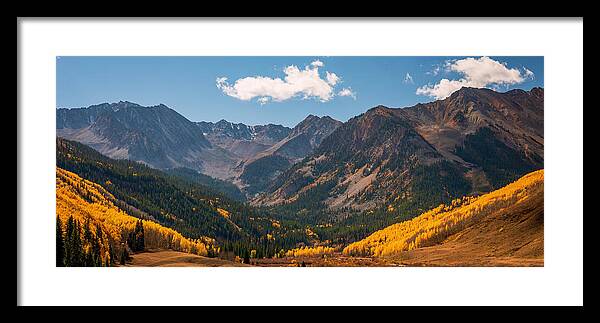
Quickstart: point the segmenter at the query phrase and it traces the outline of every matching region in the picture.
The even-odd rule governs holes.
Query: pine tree
[[[72,216],[70,216],[67,221],[65,240],[65,258],[64,265],[68,267],[73,266],[74,261],[73,246],[73,237],[75,228],[74,227],[74,221]]]
[[[248,264],[250,263],[250,255],[247,249],[245,249],[244,254],[243,263]]]
[[[65,266],[65,247],[62,228],[62,224],[59,217],[57,217],[56,228],[56,265],[57,267],[61,267]]]
[[[109,264],[110,265],[115,263],[115,256],[114,252],[113,245],[112,241],[109,240],[109,251],[108,249],[110,261]]]
[[[84,234],[84,242],[87,244],[91,243],[92,239],[92,233],[90,227],[90,223],[89,218],[86,218],[83,228]]]
[[[74,229],[72,235],[72,244],[71,242],[72,250],[72,257],[73,257],[71,266],[78,267],[82,267],[84,258],[81,237],[81,227],[78,221],[74,219]]]
[[[102,235],[102,231],[98,229],[101,227],[97,226],[96,234],[96,238],[92,237],[91,245],[91,249],[92,257],[94,264],[94,266],[102,266],[101,247]]]
[[[83,254],[83,260],[84,258],[83,265],[85,267],[93,267],[94,265],[93,257],[90,251],[84,251]]]
[[[126,244],[125,246],[124,244],[123,246],[120,259],[120,263],[121,265],[125,265],[127,260],[129,259],[129,255]]]
[[[82,248],[83,266],[88,267],[92,267],[96,264],[94,251],[93,249],[94,240],[90,226],[90,222],[89,218],[86,218],[83,227],[83,238],[81,246]],[[93,248],[87,248],[91,246]]]
[[[140,218],[136,223],[133,231],[127,235],[127,241],[132,251],[136,252],[139,251],[144,251],[145,247],[144,232],[143,222]]]
[[[145,247],[144,228],[142,220],[140,219],[136,225],[137,235],[137,251],[144,251]]]
[[[100,243],[100,245],[102,245],[104,241],[103,240],[103,234],[102,229],[100,225],[96,225],[96,236],[98,239]]]

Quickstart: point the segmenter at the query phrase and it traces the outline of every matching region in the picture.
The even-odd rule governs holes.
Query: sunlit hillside
[[[297,248],[290,250],[286,251],[286,256],[290,257],[309,256],[318,256],[327,254],[331,254],[333,253],[335,249],[330,247],[322,246],[318,246],[316,247],[305,247]]]
[[[84,179],[73,173],[57,167],[56,172],[56,200],[57,216],[63,232],[67,232],[74,221],[82,226],[75,225],[81,232],[81,236],[87,236],[82,246],[84,255],[90,248],[96,248],[101,260],[101,265],[116,263],[114,257],[120,255],[124,249],[135,250],[127,238],[136,232],[142,232],[142,245],[137,247],[143,249],[157,248],[168,249],[206,256],[212,247],[213,240],[208,238],[195,240],[186,238],[176,231],[162,226],[152,221],[142,220],[143,228],[136,228],[140,220],[120,210],[115,204],[115,197],[99,185]],[[86,244],[85,241],[93,241]]]
[[[344,254],[354,256],[375,256],[382,257],[398,255],[403,252],[444,244],[450,240],[464,239],[469,236],[469,241],[461,241],[463,247],[470,243],[469,249],[473,247],[473,240],[488,238],[485,242],[489,250],[487,257],[491,257],[492,252],[497,250],[502,243],[506,244],[507,255],[513,255],[522,246],[541,246],[543,255],[543,201],[544,171],[540,170],[528,174],[498,190],[478,197],[466,197],[452,201],[451,205],[441,205],[411,220],[395,224],[374,233],[362,240],[351,244],[343,250]],[[519,245],[518,237],[524,237],[528,240]],[[423,250],[422,254],[435,254],[433,250]],[[475,243],[479,249],[485,248],[484,243]],[[509,234],[510,230],[512,235],[510,241],[503,236]],[[476,226],[476,232],[465,232]]]

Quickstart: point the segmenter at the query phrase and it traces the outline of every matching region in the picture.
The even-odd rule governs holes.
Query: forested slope
[[[84,178],[99,184],[114,195],[118,199],[137,209],[142,211],[159,223],[172,228],[187,236],[194,237],[209,236],[217,238],[239,238],[254,228],[248,222],[248,216],[252,214],[252,210],[204,187],[180,179],[176,176],[170,176],[160,171],[132,161],[111,159],[82,144],[58,138],[57,143],[57,166],[77,174]],[[227,210],[231,213],[230,221],[222,217],[217,210],[219,208]],[[239,227],[245,227],[245,231],[241,232]],[[236,222],[234,226],[231,221]]]
[[[149,220],[142,220],[128,214],[117,207],[115,197],[99,185],[84,179],[71,172],[56,168],[56,200],[57,226],[57,266],[108,266],[118,263],[124,263],[130,252],[142,251],[148,248],[170,249],[205,256],[216,253],[213,239],[206,237],[195,239],[186,238],[173,229],[167,228]]]
[[[405,252],[424,250],[420,253],[410,253],[404,254],[415,262],[425,262],[438,261],[438,264],[448,264],[443,260],[453,258],[458,265],[465,262],[470,255],[478,259],[480,265],[485,257],[502,258],[543,259],[543,201],[544,171],[540,170],[528,174],[516,181],[500,189],[478,197],[466,197],[452,201],[450,205],[441,205],[411,220],[395,224],[374,233],[363,240],[351,244],[342,251],[347,255],[360,256],[392,257],[401,255]],[[441,250],[446,244],[452,244],[453,250]]]
[[[183,180],[179,174],[173,175],[146,166],[140,163],[127,160],[114,160],[103,155],[88,146],[57,137],[57,166],[98,184],[116,198],[115,205],[125,212],[138,218],[148,219],[179,232],[185,236],[195,239],[207,236],[215,239],[222,252],[245,258],[249,257],[252,250],[256,250],[257,256],[271,257],[282,250],[294,248],[298,242],[304,242],[308,239],[302,226],[284,226],[263,210],[259,210],[228,198],[198,183],[192,179]]]

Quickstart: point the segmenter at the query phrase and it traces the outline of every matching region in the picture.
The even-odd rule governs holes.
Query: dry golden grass
[[[543,194],[544,170],[533,172],[502,188],[476,198],[468,197],[455,200],[449,205],[441,205],[411,220],[396,224],[378,231],[364,239],[349,245],[343,250],[344,254],[352,256],[366,256],[389,257],[407,264],[416,265],[520,265],[543,265]]]
[[[132,261],[126,265],[128,266],[139,267],[236,267],[249,266],[240,263],[217,258],[211,258],[170,250],[150,250],[146,252],[135,254],[132,257]]]

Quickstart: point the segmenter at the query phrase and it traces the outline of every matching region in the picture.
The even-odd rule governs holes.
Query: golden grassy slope
[[[153,267],[244,267],[249,265],[217,258],[211,258],[170,250],[149,250],[146,252],[132,255],[132,261],[126,266]]]
[[[291,257],[312,256],[318,256],[328,254],[332,254],[335,250],[334,248],[323,246],[318,246],[314,247],[304,247],[292,249],[287,251],[286,254],[287,257]]]
[[[80,177],[76,174],[57,167],[56,172],[56,210],[57,214],[64,226],[70,216],[82,223],[89,219],[92,231],[95,236],[96,228],[100,226],[102,233],[105,237],[101,252],[104,261],[108,254],[108,240],[112,241],[117,248],[124,242],[129,232],[133,231],[138,219],[124,212],[114,205],[115,197],[99,185]],[[174,230],[162,226],[152,221],[143,220],[145,248],[155,248],[170,249],[204,256],[208,254],[208,249],[213,240],[206,238],[201,240],[189,239]]]
[[[535,259],[523,265],[543,265],[543,196],[544,170],[539,170],[526,175],[514,182],[500,189],[478,197],[466,197],[455,200],[449,205],[441,205],[411,220],[392,225],[376,232],[362,240],[351,244],[343,250],[343,254],[355,256],[372,256],[401,258],[412,264],[459,265],[497,265],[502,263],[498,261],[491,262],[479,261],[478,257],[505,258],[505,265],[520,265],[518,261],[514,263],[514,257],[522,259]]]

